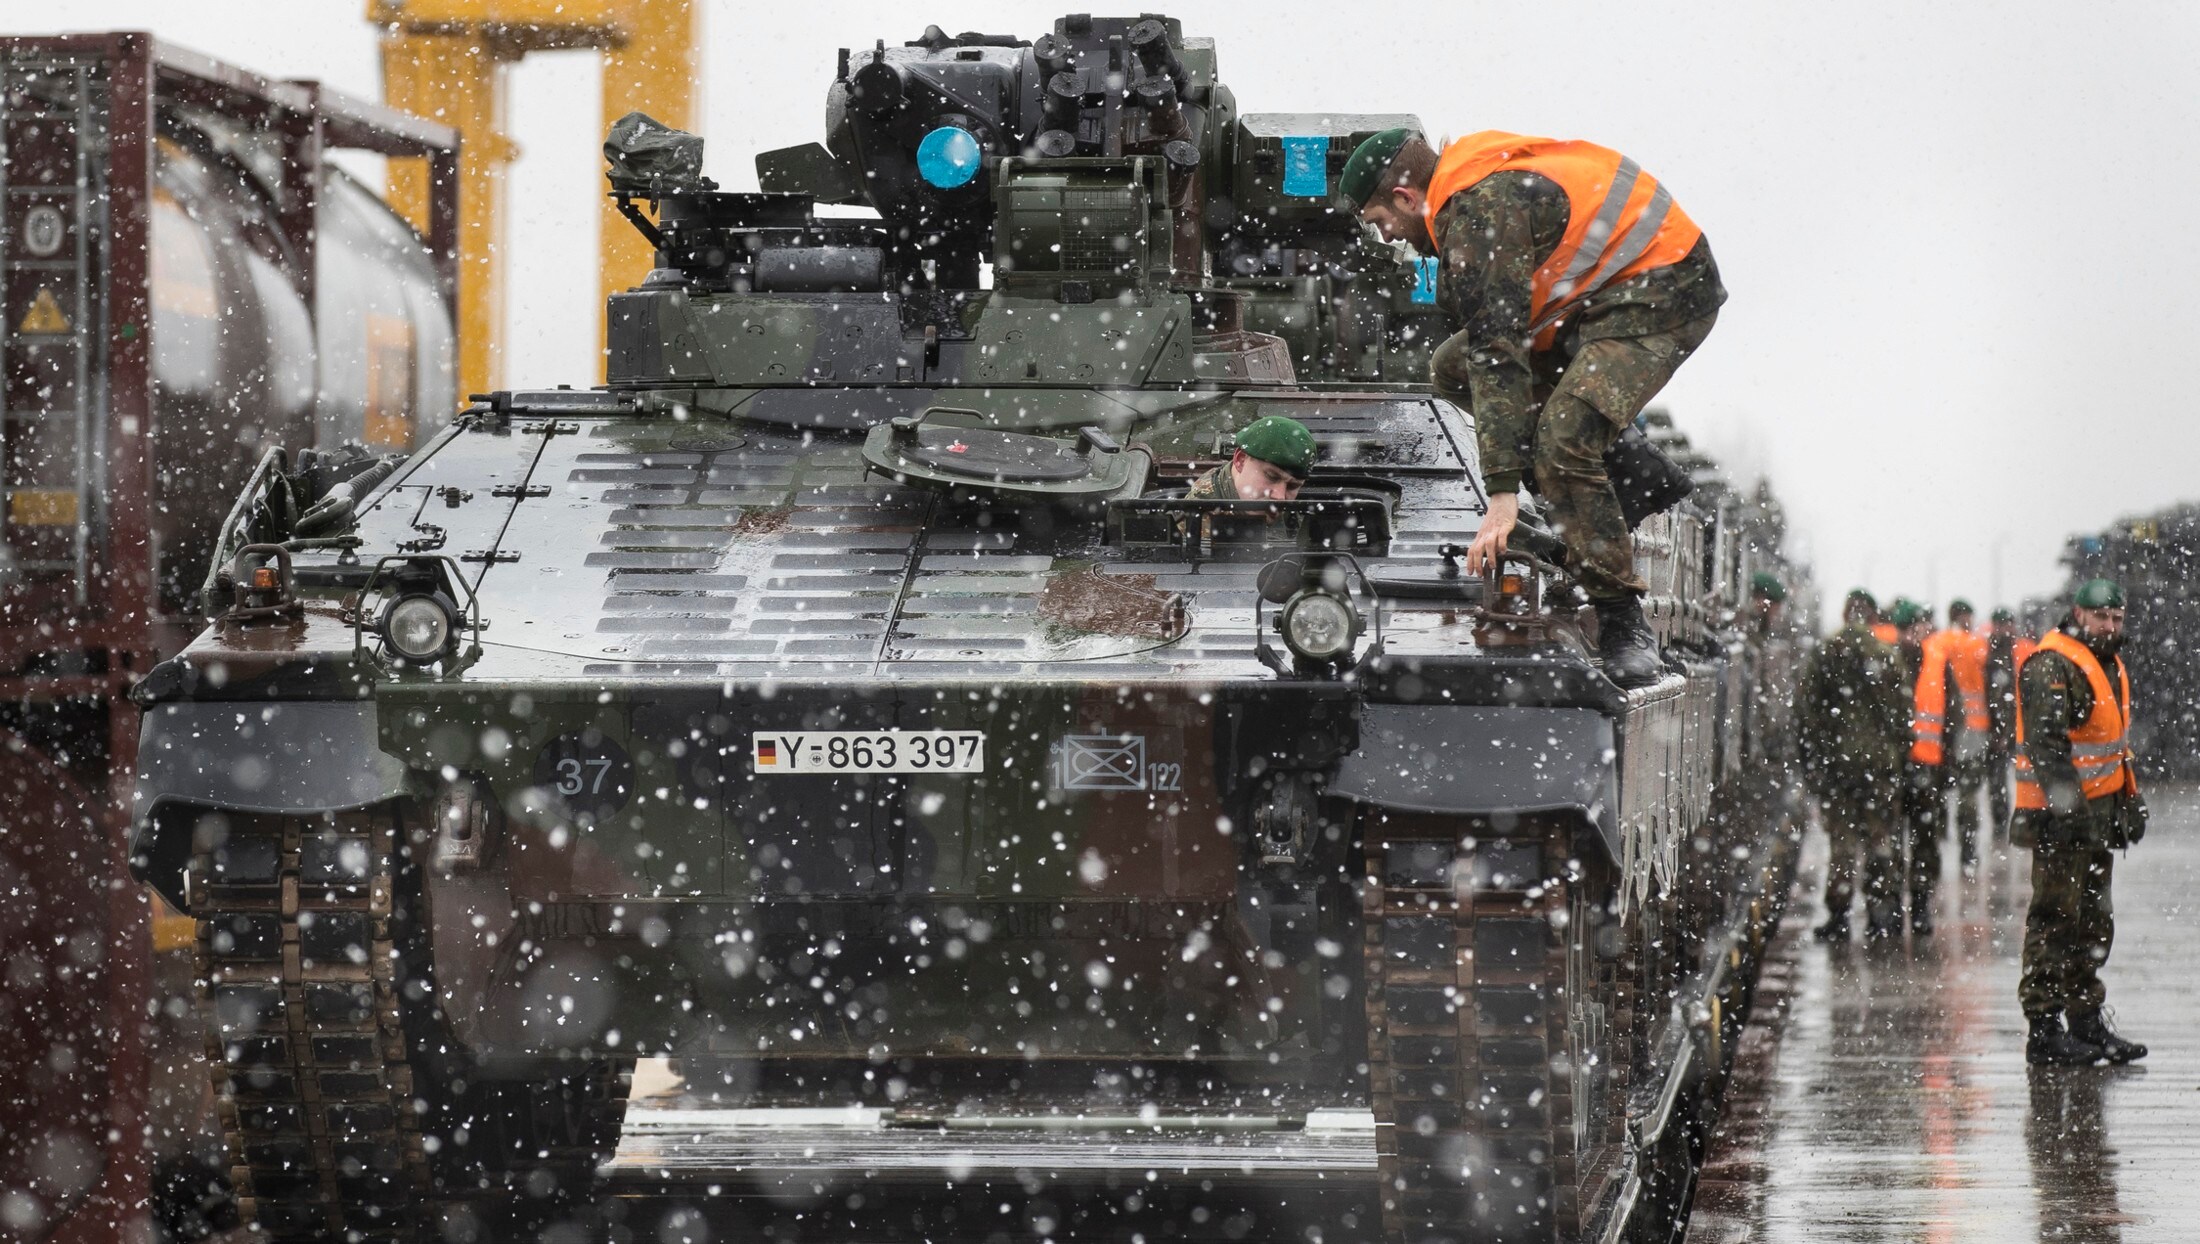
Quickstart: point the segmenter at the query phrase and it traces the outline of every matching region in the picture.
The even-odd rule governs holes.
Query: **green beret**
[[[1316,441],[1305,425],[1290,417],[1270,415],[1258,419],[1236,434],[1236,447],[1250,456],[1281,468],[1302,478],[1310,474],[1317,455]]]
[[[1859,587],[1851,590],[1847,595],[1846,604],[1854,604],[1860,602],[1869,607],[1874,613],[1878,613],[1878,604],[1875,597],[1867,590]]]
[[[1382,174],[1388,167],[1408,140],[1419,136],[1414,130],[1400,127],[1380,131],[1359,144],[1347,161],[1338,179],[1337,188],[1339,194],[1350,201],[1355,209],[1363,207],[1376,191]]]
[[[1777,577],[1767,572],[1754,572],[1751,578],[1751,593],[1776,603],[1784,602],[1787,597],[1787,590]]]
[[[1972,614],[1976,612],[1972,605],[1967,599],[1957,598],[1950,603],[1948,609],[1951,617],[1959,613]]]
[[[1922,618],[1929,617],[1918,604],[1906,598],[1898,597],[1890,608],[1887,620],[1898,628],[1906,629]]]
[[[1991,622],[1997,626],[2014,624],[2016,617],[2013,611],[2005,607],[2000,607],[1992,611]]]
[[[2109,579],[2095,578],[2084,583],[2077,591],[2074,598],[2075,605],[2084,608],[2122,608],[2125,604],[2123,593],[2118,585]]]

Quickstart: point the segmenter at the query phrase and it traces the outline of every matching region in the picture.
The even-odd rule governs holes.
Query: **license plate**
[[[984,771],[984,735],[982,731],[790,731],[756,732],[751,736],[754,771],[760,774],[855,773],[906,774],[939,773],[980,773]]]

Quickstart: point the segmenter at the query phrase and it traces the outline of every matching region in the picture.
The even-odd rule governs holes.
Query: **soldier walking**
[[[1569,566],[1595,605],[1603,672],[1621,688],[1648,685],[1665,675],[1656,640],[1639,607],[1646,586],[1634,571],[1632,541],[1603,458],[1607,450],[1708,335],[1726,296],[1707,241],[1664,186],[1620,153],[1593,144],[1486,131],[1454,141],[1438,154],[1418,132],[1386,129],[1359,144],[1338,178],[1339,193],[1382,235],[1442,260],[1437,296],[1458,330],[1434,351],[1431,374],[1437,391],[1472,408],[1491,505],[1468,550],[1468,569],[1481,571],[1503,554],[1518,517],[1518,489],[1532,481],[1567,549]]]
[[[1796,737],[1806,785],[1819,800],[1831,848],[1825,894],[1828,918],[1815,932],[1821,941],[1842,942],[1851,937],[1850,910],[1855,896],[1859,857],[1863,860],[1867,936],[1880,939],[1900,931],[1900,859],[1898,834],[1908,719],[1897,652],[1870,633],[1877,606],[1867,592],[1851,591],[1843,607],[1843,627],[1811,654],[1795,704]]]
[[[1793,765],[1794,751],[1792,711],[1796,695],[1798,634],[1785,615],[1787,588],[1776,575],[1760,571],[1751,576],[1749,611],[1742,620],[1752,641],[1743,645],[1741,658],[1746,682],[1752,691],[1744,722],[1744,755],[1752,762],[1762,762],[1767,780],[1778,780]]]
[[[1927,676],[1927,644],[1934,634],[1930,608],[1899,597],[1890,617],[1898,632],[1903,697],[1910,723],[1909,742],[1904,768],[1903,815],[1907,827],[1909,914],[1911,932],[1928,937],[1934,930],[1930,907],[1940,871],[1947,785],[1942,714],[1930,706],[1933,686],[1941,675]]]
[[[2146,1047],[2111,1032],[2103,1013],[2105,988],[2099,976],[2113,946],[2112,851],[2140,842],[2146,827],[2146,807],[2138,791],[2127,740],[2132,690],[2120,654],[2125,600],[2117,584],[2097,578],[2080,586],[2069,613],[2019,668],[2014,841],[2033,850],[2032,899],[2027,913],[2019,993],[2028,1024],[2027,1061],[2036,1064],[2126,1063],[2146,1056]]]
[[[1949,605],[1949,628],[1933,633],[1922,645],[1922,661],[1917,682],[1914,755],[1940,767],[1942,789],[1954,793],[1960,865],[1966,878],[1976,876],[1978,864],[1979,800],[1986,782],[1986,758],[1989,728],[1986,676],[1987,639],[1973,632],[1975,613],[1969,602],[1959,598]],[[1936,811],[1946,814],[1942,796],[1935,795]]]

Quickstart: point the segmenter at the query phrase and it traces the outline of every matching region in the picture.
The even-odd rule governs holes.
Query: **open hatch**
[[[1316,472],[1297,496],[1289,502],[1188,497],[1181,486],[1146,496],[1113,498],[1107,505],[1106,542],[1120,548],[1168,549],[1195,556],[1273,555],[1278,550],[1319,550],[1375,557],[1387,556],[1402,490],[1395,482],[1367,475]]]

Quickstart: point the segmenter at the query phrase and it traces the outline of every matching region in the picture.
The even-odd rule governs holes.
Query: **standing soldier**
[[[1909,744],[1904,771],[1903,812],[1908,831],[1910,927],[1914,934],[1929,936],[1934,930],[1930,906],[1940,871],[1946,790],[1944,735],[1939,711],[1927,711],[1936,682],[1945,688],[1938,674],[1928,677],[1926,645],[1934,634],[1930,608],[1899,597],[1890,617],[1898,631],[1905,707],[1910,723]]]
[[[1973,632],[1975,613],[1970,603],[1960,598],[1950,603],[1950,627],[1931,635],[1922,646],[1922,662],[1916,688],[1916,740],[1912,756],[1931,755],[1930,763],[1939,764],[1944,787],[1955,792],[1960,865],[1966,877],[1976,876],[1978,859],[1979,800],[1985,781],[1989,726],[1986,677],[1987,639]],[[1941,799],[1935,795],[1936,811],[1945,812]]]
[[[1746,684],[1751,690],[1742,721],[1743,755],[1765,782],[1764,789],[1784,789],[1796,757],[1792,713],[1799,673],[1799,638],[1784,614],[1788,590],[1776,575],[1760,571],[1751,576],[1749,612],[1740,620],[1746,632],[1740,655]]]
[[[2146,1047],[2111,1032],[2102,1013],[2106,990],[2099,976],[2113,945],[2112,850],[2136,844],[2145,833],[2146,809],[2138,791],[2128,746],[2130,684],[2121,656],[2124,596],[2114,582],[2095,578],[2079,587],[2070,612],[2020,666],[2016,806],[2012,839],[2033,851],[2033,897],[2027,913],[2019,997],[2028,1022],[2027,1060],[2037,1064],[2126,1063],[2146,1056]]]
[[[1866,592],[1851,591],[1843,607],[1843,627],[1811,655],[1795,704],[1796,736],[1806,785],[1819,798],[1831,847],[1825,896],[1829,919],[1815,931],[1821,941],[1848,941],[1859,856],[1864,856],[1867,937],[1880,938],[1900,933],[1900,862],[1897,829],[1908,721],[1896,651],[1870,634],[1877,607]]]
[[[1436,390],[1472,407],[1491,505],[1467,552],[1468,570],[1481,570],[1503,554],[1518,516],[1518,490],[1531,479],[1567,549],[1569,565],[1596,607],[1603,672],[1621,688],[1649,685],[1665,675],[1656,640],[1639,607],[1646,586],[1634,571],[1632,542],[1604,460],[1606,451],[1707,336],[1726,296],[1704,235],[1661,183],[1616,151],[1587,143],[1485,131],[1451,142],[1439,155],[1418,132],[1394,127],[1361,142],[1339,175],[1338,192],[1384,237],[1441,259],[1438,295],[1456,329],[1431,358]]]
[[[2006,608],[1996,608],[1991,616],[1987,662],[1987,704],[1989,727],[1986,780],[1993,825],[1994,842],[1998,845],[2008,842],[2010,823],[2010,767],[2014,752],[2017,694],[2016,670],[2035,644],[2019,633],[2014,613]]]
[[[1912,607],[1906,598],[1898,597],[1884,614],[1873,601],[1870,627],[1872,635],[1891,648],[1898,647],[1901,641],[1901,629],[1891,619],[1893,615]]]

